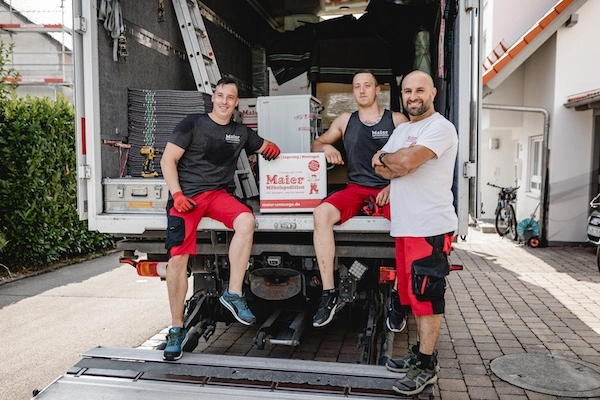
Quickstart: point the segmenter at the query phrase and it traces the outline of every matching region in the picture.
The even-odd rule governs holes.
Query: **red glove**
[[[273,160],[279,155],[281,151],[277,145],[273,143],[269,143],[263,151],[262,154],[263,158],[268,161]]]
[[[197,207],[197,205],[192,199],[187,197],[180,191],[172,195],[174,202],[174,208],[179,212],[184,212],[182,213],[188,212]]]

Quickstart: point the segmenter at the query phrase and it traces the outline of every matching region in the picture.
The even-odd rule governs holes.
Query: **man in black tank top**
[[[377,97],[381,89],[375,77],[369,70],[358,70],[353,77],[353,94],[359,109],[352,113],[346,112],[335,118],[328,130],[313,142],[311,148],[312,152],[324,152],[329,164],[345,165],[341,153],[332,145],[342,139],[347,157],[348,182],[345,188],[330,195],[313,211],[314,229],[313,240],[323,286],[323,290],[318,309],[313,319],[313,326],[320,327],[329,323],[342,305],[338,301],[338,291],[335,285],[334,273],[335,243],[333,228],[335,224],[340,224],[359,214],[366,200],[372,195],[379,206],[383,207],[384,213],[389,220],[389,181],[378,175],[371,166],[372,157],[386,143],[396,126],[409,120],[401,113],[385,110],[379,105]],[[398,313],[392,313],[396,321],[388,319],[388,327],[395,331],[401,331],[405,325],[405,319],[399,304],[399,299],[394,299]]]

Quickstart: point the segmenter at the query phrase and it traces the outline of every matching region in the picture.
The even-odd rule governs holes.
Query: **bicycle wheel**
[[[516,231],[517,225],[516,217],[513,206],[512,205],[508,204],[506,208],[506,212],[508,223],[508,231],[506,236],[511,238],[513,240],[517,240],[518,236]]]
[[[508,233],[510,228],[509,225],[510,217],[508,209],[509,204],[499,209],[496,215],[495,226],[497,232],[500,236],[504,236]]]

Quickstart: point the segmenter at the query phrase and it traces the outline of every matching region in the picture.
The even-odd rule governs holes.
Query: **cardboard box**
[[[269,95],[272,96],[289,95],[293,95],[310,94],[311,92],[310,82],[308,78],[308,73],[306,72],[280,85],[278,83],[271,69],[268,67],[269,75]]]
[[[260,183],[259,187],[260,199],[260,212],[311,212],[327,194],[327,181],[326,160],[324,153],[281,153],[277,159],[268,162],[259,156],[259,169]]]
[[[242,113],[242,124],[247,126],[256,131],[258,124],[258,115],[256,106],[257,102],[257,98],[239,98],[238,110]]]

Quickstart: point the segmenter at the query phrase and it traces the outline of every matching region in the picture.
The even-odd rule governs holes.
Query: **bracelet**
[[[387,168],[387,166],[384,162],[383,159],[384,156],[388,154],[389,153],[381,153],[379,156],[379,160],[382,164],[383,166]]]

